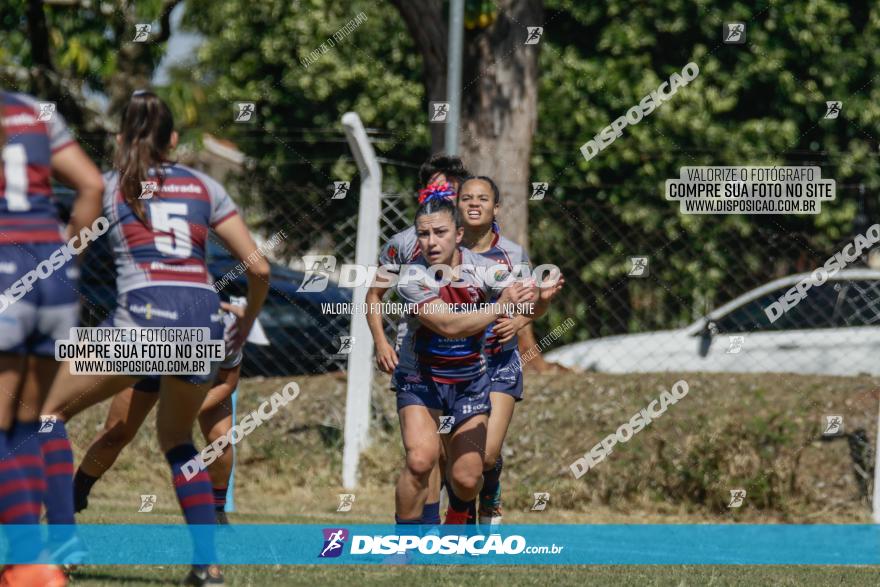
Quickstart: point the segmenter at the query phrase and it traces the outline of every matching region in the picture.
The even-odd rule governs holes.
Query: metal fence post
[[[369,439],[370,407],[373,373],[373,343],[364,313],[354,312],[351,321],[352,350],[348,358],[348,369],[344,435],[343,466],[343,486],[348,489],[356,487],[358,479],[358,466],[360,453],[367,446]],[[341,118],[348,142],[359,170],[361,182],[357,232],[355,263],[361,266],[369,266],[375,263],[378,255],[379,224],[382,178],[380,167],[359,116],[353,112],[348,112]],[[364,303],[368,284],[353,289],[352,301],[356,304]]]

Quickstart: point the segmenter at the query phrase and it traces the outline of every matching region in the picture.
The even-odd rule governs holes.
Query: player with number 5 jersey
[[[209,328],[212,340],[223,340],[223,326],[219,300],[206,266],[206,248],[209,231],[214,230],[233,255],[245,263],[248,285],[247,308],[238,321],[232,349],[239,348],[247,337],[268,293],[269,264],[260,254],[228,193],[211,177],[171,160],[171,152],[178,143],[171,111],[161,99],[150,91],[135,91],[123,113],[114,170],[105,176],[104,213],[111,223],[110,238],[117,269],[117,310],[102,326],[123,327]],[[214,525],[215,518],[211,480],[203,469],[189,479],[182,473],[183,465],[198,455],[192,441],[192,427],[220,364],[214,361],[209,375],[160,374],[157,426],[159,444],[171,469],[173,485],[188,525]],[[65,367],[54,382],[46,406],[47,413],[58,420],[50,435],[62,444],[67,442],[65,424],[75,414],[135,384],[145,377],[122,374],[72,375]],[[185,582],[194,585],[223,585],[223,577],[217,564],[202,564],[216,559],[212,535],[203,528],[194,546],[194,567]],[[70,497],[70,524],[73,516],[72,478],[69,473],[61,490]]]

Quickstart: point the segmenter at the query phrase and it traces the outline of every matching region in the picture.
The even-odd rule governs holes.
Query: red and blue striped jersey
[[[489,250],[478,254],[499,264],[507,267],[509,271],[515,275],[527,275],[526,270],[530,268],[530,262],[527,254],[521,246],[505,237],[501,236],[500,232],[496,231]],[[494,323],[486,329],[485,353],[490,356],[501,352],[518,348],[518,336],[514,336],[511,340],[502,345],[497,339],[493,331]]]
[[[486,371],[486,361],[483,353],[484,333],[479,333],[468,337],[453,339],[441,336],[422,324],[412,310],[407,310],[406,315],[408,324],[405,335],[399,346],[399,358],[398,369],[405,374],[429,374],[434,381],[445,383],[455,383],[474,379]],[[420,308],[435,299],[440,299],[448,304],[481,304],[500,295],[503,285],[491,285],[486,276],[491,271],[496,281],[501,283],[506,277],[506,270],[496,275],[497,265],[485,257],[480,256],[465,248],[461,248],[460,282],[457,287],[450,284],[442,286],[428,279],[419,278],[399,283],[396,289],[404,302]],[[412,264],[426,266],[423,256]]]
[[[203,173],[183,165],[170,163],[163,166],[164,181],[150,197],[142,200],[147,224],[141,222],[123,196],[118,186],[119,175],[116,171],[105,174],[104,213],[111,222],[110,236],[117,267],[117,289],[119,293],[150,286],[186,286],[213,289],[213,281],[206,267],[206,249],[209,230],[237,213],[237,209],[225,189],[216,181]],[[158,182],[154,170],[150,170],[150,179]]]
[[[0,91],[0,114],[5,136],[2,152],[3,169],[0,175],[0,244],[51,243],[62,243],[62,237],[59,220],[52,196],[51,177],[51,155],[75,143],[63,120],[52,102],[41,103],[29,95]]]

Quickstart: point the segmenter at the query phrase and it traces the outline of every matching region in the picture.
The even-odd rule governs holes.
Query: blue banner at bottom
[[[59,553],[55,563],[74,562],[91,565],[219,563],[226,565],[373,564],[420,564],[635,565],[769,565],[880,565],[880,526],[869,525],[504,525],[497,534],[482,534],[472,526],[317,525],[260,525],[216,526],[156,525],[84,525],[52,528],[53,540],[47,540],[47,526],[4,526],[0,562],[5,564],[31,562],[35,551]]]

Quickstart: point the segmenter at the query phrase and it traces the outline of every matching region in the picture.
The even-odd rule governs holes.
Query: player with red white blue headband
[[[454,199],[463,180],[469,175],[460,158],[439,153],[433,156],[420,167],[418,200],[420,204],[428,198],[439,197]],[[399,320],[396,345],[392,346],[386,338],[380,303],[389,290],[390,283],[379,274],[373,286],[369,288],[365,300],[368,308],[367,321],[374,341],[377,366],[381,371],[392,374],[398,363],[398,356],[395,347],[405,336],[407,325],[405,320]],[[414,225],[395,234],[383,245],[379,255],[379,265],[385,267],[390,274],[397,274],[401,265],[415,261],[420,255],[419,245]],[[423,523],[427,525],[440,523],[440,502],[441,480],[439,467],[432,475],[430,484],[429,495],[424,508]]]
[[[533,301],[535,291],[507,278],[508,272],[491,261],[460,246],[463,234],[458,210],[453,202],[444,197],[432,197],[423,202],[416,213],[415,224],[420,251],[419,258],[402,269],[396,290],[407,307],[407,330],[399,348],[399,361],[393,375],[405,455],[405,463],[396,487],[396,522],[402,525],[421,524],[423,508],[428,495],[429,478],[440,457],[441,434],[447,448],[446,481],[450,503],[445,523],[458,524],[467,522],[469,505],[476,498],[482,474],[489,405],[489,380],[483,349],[486,327],[503,315],[503,304]],[[440,268],[438,272],[428,271],[429,267]],[[491,300],[498,304],[482,305]],[[442,415],[444,428],[439,427]]]
[[[551,300],[563,286],[565,280],[555,271],[544,287],[540,287],[533,314],[519,314],[513,317],[502,317],[486,329],[485,353],[488,362],[490,377],[489,395],[492,409],[488,422],[483,478],[479,501],[479,524],[493,529],[501,523],[501,490],[500,477],[503,466],[501,448],[513,415],[515,404],[522,400],[523,377],[517,332],[545,313]],[[457,203],[464,230],[463,243],[471,251],[502,265],[515,274],[525,274],[530,272],[529,258],[521,246],[501,235],[496,219],[501,202],[499,189],[491,177],[477,176],[466,179],[459,192]]]
[[[269,266],[258,250],[229,195],[219,183],[203,173],[172,161],[169,156],[177,142],[171,111],[159,97],[148,91],[135,91],[123,111],[114,170],[105,176],[103,212],[111,222],[110,238],[117,267],[117,310],[102,326],[123,327],[209,328],[211,340],[222,340],[223,328],[220,303],[205,262],[207,235],[213,229],[236,259],[254,261],[244,264],[248,283],[247,308],[238,322],[233,347],[241,347],[260,311],[268,290]],[[210,478],[204,469],[188,479],[181,468],[198,454],[192,441],[192,428],[219,365],[214,361],[210,375],[160,375],[157,421],[158,442],[171,469],[173,484],[187,524],[203,526],[195,535],[209,537],[195,542],[196,563],[186,581],[190,584],[223,584],[222,573],[217,565],[212,535],[206,531],[216,523]],[[112,374],[74,375],[62,368],[52,387],[44,410],[58,421],[49,435],[56,444],[54,460],[72,465],[72,457],[64,423],[81,411],[133,385],[144,376]],[[67,519],[60,523],[73,524],[72,467],[48,479],[50,490],[66,496]]]
[[[17,560],[36,562],[43,547],[37,527],[42,502],[46,500],[48,518],[55,519],[59,512],[52,493],[46,493],[45,473],[54,467],[44,465],[45,438],[38,433],[41,407],[58,367],[54,355],[55,339],[67,338],[70,328],[76,325],[78,300],[78,267],[72,256],[84,247],[82,239],[72,238],[92,226],[100,214],[103,183],[99,171],[73,138],[53,102],[39,102],[32,96],[0,90],[0,146],[3,155],[0,170],[0,353],[0,519]],[[3,571],[2,584],[66,585],[66,579],[57,566],[22,564],[9,566]],[[52,194],[53,178],[71,186],[77,193],[66,235],[62,233]]]

